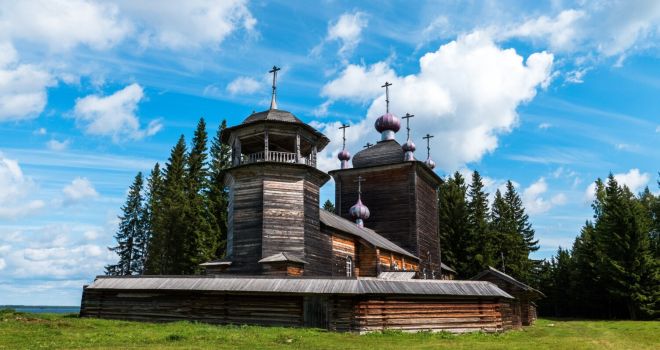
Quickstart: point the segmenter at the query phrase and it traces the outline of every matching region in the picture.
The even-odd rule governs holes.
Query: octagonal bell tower
[[[320,233],[319,212],[319,188],[331,178],[316,168],[316,155],[330,142],[328,138],[287,111],[277,109],[275,90],[275,77],[278,69],[274,66],[273,95],[270,110],[251,114],[240,124],[226,129],[222,134],[222,142],[230,146],[232,150],[232,167],[226,172],[225,183],[229,190],[227,259],[230,264],[226,273],[288,275],[331,275],[331,267],[327,263],[331,249],[331,242]]]

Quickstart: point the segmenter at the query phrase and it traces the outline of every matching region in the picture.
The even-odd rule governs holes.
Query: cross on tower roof
[[[401,118],[406,120],[407,137],[408,141],[410,138],[410,134],[409,119],[414,117],[414,115],[407,113],[406,114],[406,115]]]
[[[356,180],[354,181],[358,183],[358,195],[360,198],[361,194],[361,183],[365,181],[365,180],[362,176],[358,176]]]
[[[372,144],[368,142],[367,142],[365,146],[362,147],[365,148],[369,148],[373,146],[373,144]]]
[[[384,85],[380,87],[384,87],[386,92],[386,113],[389,113],[389,86],[393,85],[392,84],[386,81]]]
[[[268,72],[273,74],[272,93],[272,95],[270,109],[277,109],[276,94],[276,82],[277,72],[282,69],[276,66],[272,66],[274,67]]]
[[[343,133],[343,142],[342,149],[345,149],[345,144],[346,138],[345,133],[346,133],[345,129],[350,127],[350,125],[346,124],[342,124],[342,126],[338,128],[341,129]]]
[[[427,134],[422,138],[427,140],[427,158],[430,158],[430,139],[434,137],[433,135]]]

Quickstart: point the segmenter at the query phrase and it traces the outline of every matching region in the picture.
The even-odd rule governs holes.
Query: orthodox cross
[[[414,117],[414,115],[407,113],[406,114],[406,115],[401,118],[406,120],[407,137],[408,141],[410,138],[410,134],[409,119],[413,117]]]
[[[272,93],[272,97],[271,102],[270,109],[277,109],[276,94],[276,82],[277,72],[282,69],[276,66],[272,66],[274,67],[268,72],[273,74]]]
[[[361,194],[361,183],[365,181],[365,180],[362,176],[358,176],[357,178],[358,179],[354,181],[358,183],[358,195],[360,198]]]
[[[389,86],[393,85],[392,84],[388,82],[384,82],[386,83],[382,86],[380,87],[384,87],[386,92],[386,113],[389,113]]]
[[[433,135],[428,134],[422,138],[427,140],[427,158],[430,158],[430,139],[434,137]]]
[[[367,143],[364,147],[363,145],[363,148],[369,148],[373,146],[374,145],[368,142]]]
[[[350,127],[350,125],[346,124],[342,124],[342,126],[338,128],[341,129],[343,133],[343,148],[341,149],[345,149],[345,143],[346,139],[345,132],[346,128]]]

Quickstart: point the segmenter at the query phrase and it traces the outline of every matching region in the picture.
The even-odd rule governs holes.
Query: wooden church
[[[407,141],[402,145],[394,139],[401,126],[400,118],[389,112],[389,83],[385,83],[386,99],[385,113],[374,124],[382,140],[358,152],[352,159],[345,147],[338,154],[339,168],[326,173],[317,168],[317,155],[331,142],[327,137],[289,112],[277,108],[275,80],[278,68],[274,67],[272,100],[269,110],[251,114],[242,123],[224,130],[221,140],[232,149],[232,165],[224,179],[229,192],[227,253],[225,259],[203,263],[206,275],[97,277],[93,283],[83,288],[80,316],[149,321],[193,320],[219,324],[246,324],[325,328],[332,330],[365,332],[389,329],[463,332],[470,331],[501,331],[521,326],[516,298],[489,281],[458,281],[453,279],[455,271],[442,263],[438,238],[437,193],[441,180],[433,170],[434,164],[429,155],[425,161],[416,160],[409,127]],[[320,187],[334,178],[336,213],[320,209]]]

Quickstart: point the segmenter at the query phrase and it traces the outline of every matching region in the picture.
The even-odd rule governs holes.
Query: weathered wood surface
[[[358,276],[359,269],[356,271],[355,267],[359,266],[359,257],[356,253],[360,247],[358,242],[356,248],[356,241],[354,237],[344,235],[336,233],[331,234],[332,241],[333,261],[333,276],[347,276],[346,263],[348,256],[352,259],[353,270],[350,276]]]

